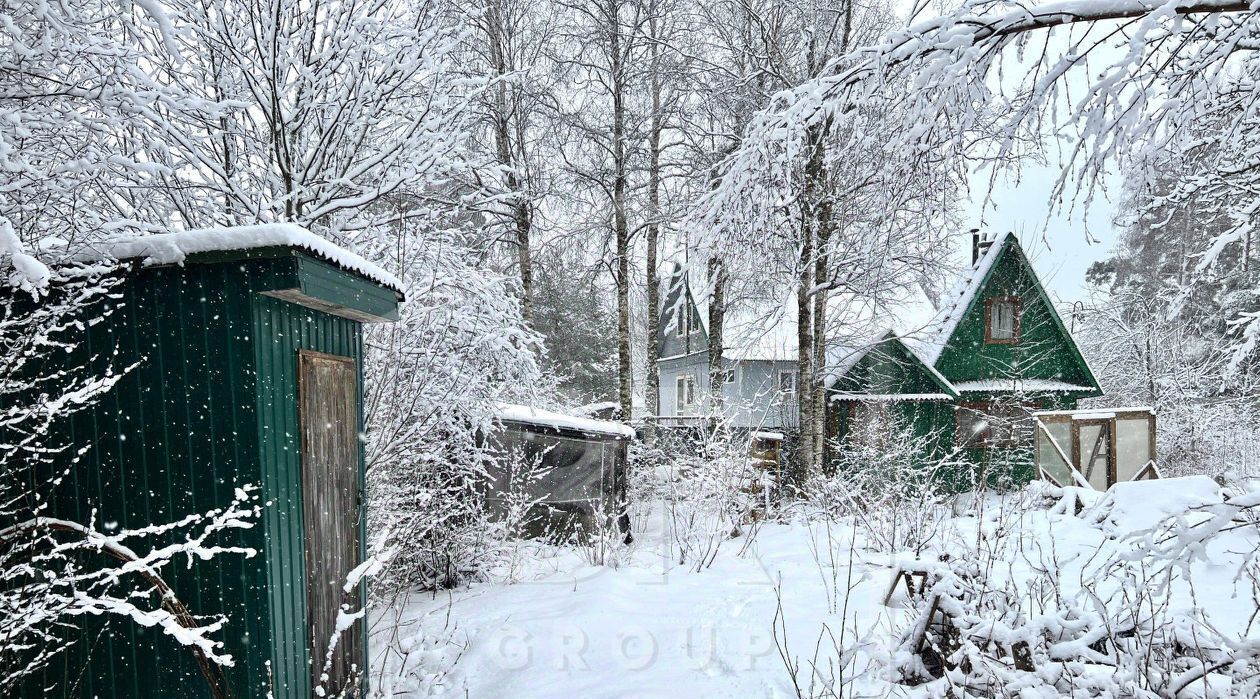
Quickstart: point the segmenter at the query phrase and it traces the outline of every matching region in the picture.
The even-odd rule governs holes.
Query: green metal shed
[[[127,528],[171,520],[230,504],[236,487],[252,483],[261,486],[262,519],[224,544],[256,548],[257,556],[225,555],[189,566],[170,566],[164,576],[176,595],[194,615],[225,615],[229,621],[219,636],[236,663],[223,671],[224,695],[236,697],[311,697],[348,572],[361,561],[364,540],[362,422],[362,324],[395,320],[403,297],[399,282],[376,267],[295,225],[279,224],[147,236],[98,246],[98,255],[127,263],[112,315],[85,330],[77,361],[110,362],[115,368],[137,364],[102,402],[67,421],[68,438],[92,447],[51,495],[51,516],[111,523]],[[216,697],[190,651],[158,632],[117,620],[88,619],[80,630],[80,642],[43,675],[40,690],[50,696],[103,697]],[[366,665],[366,633],[361,622],[341,643],[331,674],[333,686]]]

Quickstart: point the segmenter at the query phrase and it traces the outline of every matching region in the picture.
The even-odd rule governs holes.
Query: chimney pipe
[[[974,266],[978,261],[980,254],[980,246],[981,236],[979,227],[970,229],[972,245],[972,265]]]

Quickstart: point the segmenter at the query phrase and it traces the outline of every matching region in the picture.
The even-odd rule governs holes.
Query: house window
[[[719,374],[720,382],[724,384],[735,384],[735,368],[728,368],[720,371]]]
[[[1013,448],[1032,445],[1033,425],[1030,411],[1036,407],[1009,403],[998,403],[980,402],[960,404],[956,411],[956,444],[960,447],[983,448]]]
[[[986,302],[986,323],[985,340],[986,344],[1015,344],[1019,341],[1020,321],[1020,305],[1018,297],[1010,296],[990,297]]]
[[[792,371],[780,371],[778,375],[779,392],[786,395],[794,395],[796,391],[796,372]]]
[[[696,381],[693,375],[688,374],[676,377],[677,415],[684,415],[695,406],[696,394]]]
[[[678,329],[679,336],[685,338],[694,331],[694,323],[693,310],[691,304],[684,298],[679,314]]]

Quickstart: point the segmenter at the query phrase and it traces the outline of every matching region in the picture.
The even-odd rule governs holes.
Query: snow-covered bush
[[[925,591],[908,599],[916,614],[889,659],[902,682],[922,685],[927,697],[962,691],[969,696],[1000,697],[1053,696],[1166,698],[1188,696],[1252,696],[1260,685],[1260,651],[1255,642],[1254,611],[1260,604],[1254,560],[1260,538],[1253,510],[1260,502],[1260,491],[1209,499],[1207,505],[1191,505],[1185,494],[1196,492],[1196,484],[1169,481],[1137,484],[1132,493],[1115,492],[1082,512],[1079,520],[1062,512],[1048,517],[1033,501],[1045,495],[1052,502],[1064,494],[1043,484],[987,502],[975,512],[975,531],[959,531],[935,559],[921,565],[929,580]],[[1217,596],[1213,615],[1196,598],[1204,594]],[[1221,604],[1251,620],[1220,615]],[[1218,589],[1214,583],[1223,577],[1231,582]]]
[[[850,515],[870,546],[888,553],[908,551],[918,554],[939,536],[943,522],[951,516],[949,488],[957,485],[949,481],[967,467],[952,453],[937,453],[938,436],[916,434],[907,424],[895,419],[889,423],[878,425],[879,435],[859,435],[835,445],[835,455],[827,471],[807,483],[806,498],[832,515]]]
[[[381,589],[394,592],[454,585],[475,575],[511,533],[490,517],[478,486],[492,457],[480,436],[489,427],[498,401],[527,394],[539,380],[535,336],[522,327],[518,307],[505,278],[474,266],[457,233],[425,231],[418,223],[400,236],[399,247],[409,299],[397,324],[377,326],[368,336],[369,369],[365,377],[365,406],[368,418],[368,474],[369,530],[390,532],[398,551],[382,574]]]
[[[745,526],[762,499],[757,494],[762,486],[759,469],[754,468],[749,457],[749,437],[746,433],[719,426],[713,429],[701,428],[684,433],[680,430],[662,430],[657,444],[637,447],[633,455],[630,482],[630,502],[660,502],[669,558],[696,571],[708,568],[726,541],[745,533]]]

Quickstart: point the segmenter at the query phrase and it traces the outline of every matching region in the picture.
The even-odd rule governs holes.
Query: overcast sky
[[[1120,232],[1112,225],[1114,202],[1098,197],[1086,213],[1079,207],[1070,215],[1065,211],[1048,215],[1051,209],[1048,194],[1058,173],[1053,166],[1029,165],[1024,168],[1019,182],[999,182],[993,197],[994,203],[981,212],[980,202],[983,196],[985,182],[978,176],[973,184],[973,198],[968,207],[970,226],[991,232],[1012,231],[1016,233],[1049,291],[1063,300],[1071,302],[1085,297],[1085,273],[1090,264],[1109,256]],[[960,236],[960,247],[969,255],[967,236]],[[1115,197],[1118,191],[1113,185],[1108,195]]]
[[[1076,149],[1075,129],[1066,118],[1075,100],[1065,98],[1056,102],[1052,110],[1057,115],[1060,131],[1043,137],[1048,165],[1024,161],[1017,182],[1012,178],[996,183],[992,204],[982,211],[980,206],[988,185],[987,176],[972,176],[972,200],[963,210],[970,213],[969,226],[995,232],[1012,231],[1016,233],[1051,294],[1066,302],[1082,300],[1086,297],[1085,272],[1092,263],[1110,256],[1121,232],[1112,224],[1123,179],[1114,172],[1104,177],[1105,192],[1099,191],[1087,211],[1079,202],[1074,208],[1070,202],[1056,211],[1049,200],[1050,192],[1059,175],[1062,162]],[[1029,51],[1024,61],[1007,58],[999,78],[1012,86],[1020,85],[1023,78],[1017,65],[1034,66],[1037,51]],[[1095,48],[1090,54],[1093,61],[1116,59],[1128,49],[1122,37],[1116,36],[1116,46]],[[1065,77],[1073,95],[1082,95],[1089,72],[1078,70]],[[1070,34],[1061,30],[1051,34],[1049,56],[1066,49]],[[1070,184],[1064,197],[1073,198],[1076,194]]]

